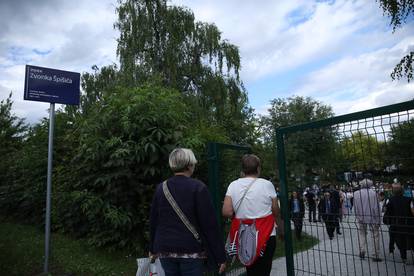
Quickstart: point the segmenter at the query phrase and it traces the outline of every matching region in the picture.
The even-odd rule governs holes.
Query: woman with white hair
[[[169,166],[175,175],[157,186],[153,199],[150,217],[150,254],[160,258],[161,264],[167,276],[195,276],[203,274],[203,264],[207,256],[207,252],[217,265],[221,273],[225,268],[225,258],[224,244],[215,215],[214,209],[210,195],[205,184],[191,177],[194,171],[197,161],[192,150],[183,148],[176,148],[169,155]]]

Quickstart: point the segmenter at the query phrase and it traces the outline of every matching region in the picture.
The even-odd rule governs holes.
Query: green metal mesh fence
[[[413,255],[414,243],[414,218],[409,205],[412,200],[412,188],[414,177],[414,101],[404,103],[333,118],[322,121],[284,128],[278,131],[278,155],[282,195],[282,203],[285,227],[286,238],[287,275],[362,275],[366,274],[381,275],[414,275]],[[293,250],[303,245],[300,232],[319,238],[320,242],[308,250],[293,255]],[[401,183],[403,196],[392,199],[394,209],[385,203],[399,190],[397,186],[392,187],[393,182]],[[304,203],[304,211],[300,206],[300,202]],[[293,191],[299,196],[293,198]],[[384,216],[388,225],[384,224]],[[404,253],[406,247],[406,258]]]

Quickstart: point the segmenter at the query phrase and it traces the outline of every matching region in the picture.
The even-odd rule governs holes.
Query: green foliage
[[[82,110],[66,109],[58,111],[55,120],[54,158],[52,207],[52,224],[54,229],[70,233],[75,236],[86,238],[91,245],[127,248],[142,255],[148,238],[148,215],[153,192],[156,184],[169,175],[168,154],[177,145],[195,145],[202,151],[202,144],[209,138],[223,139],[220,133],[225,132],[219,127],[210,127],[206,124],[198,128],[194,136],[189,128],[191,117],[182,95],[176,91],[155,85],[147,85],[135,88],[126,88],[109,85],[102,89],[99,99],[87,101],[87,108]],[[29,129],[25,139],[17,152],[19,156],[13,168],[14,174],[2,188],[0,207],[3,213],[25,221],[41,225],[44,221],[45,191],[47,162],[48,120],[44,120]]]
[[[120,58],[121,70],[129,75],[133,81],[159,74],[164,82],[170,86],[183,88],[179,91],[192,91],[198,83],[198,79],[210,67],[202,63],[206,61],[215,65],[212,72],[222,73],[224,63],[228,74],[231,69],[238,79],[240,64],[240,59],[237,47],[221,39],[221,34],[215,25],[195,21],[194,14],[188,8],[168,5],[166,0],[155,0],[151,1],[139,0],[127,0],[122,2],[117,9],[118,20],[114,25],[120,32],[117,51]]]
[[[21,148],[23,144],[23,140],[26,133],[27,127],[24,122],[24,120],[20,119],[14,115],[13,115],[11,111],[13,103],[11,99],[12,95],[11,92],[7,99],[0,101],[0,154],[1,158],[0,167],[0,187],[7,185],[10,179],[13,179],[14,173],[14,168],[16,165],[17,154]]]
[[[277,98],[271,101],[271,107],[268,109],[269,115],[262,118],[262,123],[266,141],[274,142],[276,136],[276,132],[278,128],[323,119],[333,116],[333,112],[331,107],[323,104],[308,97],[295,96],[285,99],[281,98]]]
[[[34,126],[29,127],[21,146],[14,159],[13,174],[4,185],[4,189],[7,191],[4,197],[0,202],[0,209],[3,214],[7,215],[11,214],[28,222],[39,224],[43,224],[44,211],[46,194],[46,180],[48,149],[48,137],[49,121],[44,119]],[[55,119],[55,131],[53,161],[54,163],[53,182],[59,174],[59,165],[68,166],[68,162],[71,152],[77,139],[72,130],[73,122],[68,120],[68,114],[57,112]]]
[[[318,168],[329,166],[328,161],[335,143],[335,132],[330,129],[318,129],[294,133],[287,136],[285,149],[287,161],[290,173],[296,176],[303,176],[310,175],[314,172],[320,172]],[[271,101],[271,106],[268,110],[270,116],[263,117],[262,122],[264,133],[264,141],[273,148],[270,158],[273,159],[276,154],[276,132],[278,128],[327,118],[333,116],[331,107],[327,106],[308,97],[306,98],[298,96],[285,99],[278,98]],[[267,150],[267,146],[263,149]]]
[[[105,93],[109,90],[120,84],[122,81],[118,72],[116,65],[105,66],[100,69],[95,65],[91,67],[94,71],[94,73],[89,73],[87,72],[82,74],[81,83],[82,88],[84,92],[81,96],[81,107],[80,111],[84,114],[88,113],[89,109],[96,103],[102,101]],[[74,108],[68,105],[65,110],[71,110]]]
[[[82,92],[80,107],[66,106],[56,113],[53,163],[52,230],[63,232],[88,241],[89,245],[126,248],[137,254],[143,254],[148,240],[148,215],[154,186],[171,173],[168,167],[168,154],[176,146],[192,147],[200,161],[196,174],[203,180],[207,179],[206,143],[210,141],[229,143],[254,143],[258,135],[249,135],[257,127],[252,109],[247,106],[247,94],[239,78],[240,60],[238,48],[221,38],[221,34],[215,25],[195,21],[193,13],[187,8],[170,6],[163,0],[121,1],[117,10],[119,18],[114,27],[120,31],[118,50],[120,61],[119,69],[115,64],[100,68],[93,66],[93,72],[82,74]],[[8,173],[1,172],[0,209],[3,214],[42,226],[44,221],[44,216],[47,158],[48,120],[44,119],[26,132],[22,121],[10,115],[11,101],[1,102],[0,123],[7,122],[3,128],[13,134],[0,133],[1,151],[11,163],[1,163]]]
[[[381,8],[383,9],[384,14],[385,14],[391,18],[391,20],[390,25],[393,26],[394,31],[403,24],[406,23],[407,18],[414,13],[414,1],[412,0],[378,0]]]
[[[176,89],[186,96],[185,101],[191,108],[194,121],[207,121],[228,131],[227,135],[231,141],[237,142],[246,141],[249,126],[248,121],[252,111],[247,106],[247,95],[239,78],[240,60],[238,47],[221,38],[221,33],[215,25],[196,21],[193,12],[187,8],[168,5],[166,0],[126,0],[121,2],[117,9],[118,19],[114,26],[120,33],[118,40],[117,52],[120,59],[120,73],[126,85],[131,86],[154,80],[158,81],[163,85]]]
[[[179,92],[155,86],[145,86],[138,88],[117,88],[103,95],[102,101],[95,103],[89,110],[89,115],[79,122],[79,143],[69,164],[63,164],[59,167],[61,179],[56,200],[60,203],[56,210],[56,221],[57,227],[81,237],[87,237],[91,244],[98,246],[130,247],[138,251],[147,239],[147,233],[141,229],[147,229],[149,207],[154,187],[168,174],[168,154],[182,139],[188,115]]]
[[[390,139],[388,153],[389,158],[394,164],[399,166],[402,173],[406,173],[411,176],[414,169],[414,119],[411,120],[392,127],[390,135],[391,141]]]
[[[384,142],[379,140],[374,136],[369,134],[362,131],[359,131],[352,134],[351,137],[347,137],[341,141],[340,145],[342,154],[346,161],[344,162],[348,163],[346,170],[363,171],[365,172],[370,171],[378,171],[384,169],[385,159],[385,152],[386,146]]]
[[[47,120],[43,120],[40,124],[30,128],[24,145],[19,153],[18,163],[14,168],[16,173],[15,177],[8,182],[8,195],[3,202],[4,206],[4,213],[13,213],[22,218],[27,218],[28,222],[42,223],[43,214],[45,203],[45,194],[47,163],[47,154],[48,132]]]
[[[414,72],[413,68],[414,58],[414,53],[412,50],[409,54],[402,58],[400,62],[396,65],[392,73],[391,72],[391,77],[393,80],[398,79],[407,78],[408,83],[409,82],[414,79],[413,71]]]

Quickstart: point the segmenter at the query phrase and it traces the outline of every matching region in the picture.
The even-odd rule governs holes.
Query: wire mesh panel
[[[292,248],[291,252],[287,247],[287,275],[358,275],[370,274],[379,275],[414,275],[414,212],[412,187],[414,178],[414,101],[404,103],[281,129],[278,133],[279,170],[280,174],[285,219],[292,230],[286,241]],[[308,250],[292,255],[298,246],[303,246],[303,234],[307,234],[318,238],[320,242]]]

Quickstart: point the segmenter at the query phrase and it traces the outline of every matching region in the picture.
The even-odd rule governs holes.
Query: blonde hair
[[[182,172],[187,170],[190,166],[194,166],[197,162],[197,161],[194,154],[191,149],[183,148],[176,148],[170,153],[169,158],[169,165],[172,171],[176,173],[177,172]]]

